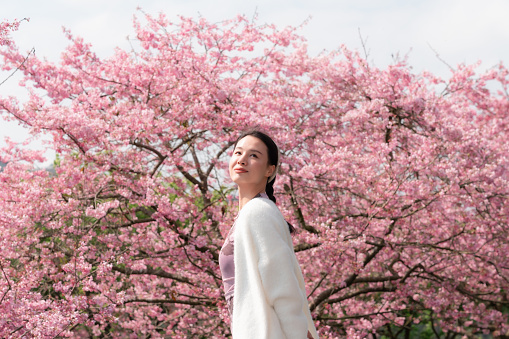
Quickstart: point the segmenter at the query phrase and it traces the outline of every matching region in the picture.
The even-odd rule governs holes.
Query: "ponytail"
[[[274,175],[270,178],[269,178],[266,184],[265,191],[270,200],[276,203],[276,199],[274,195],[274,190],[273,186],[275,181],[275,175]],[[295,229],[293,225],[287,221],[285,220],[289,227],[289,230],[291,234],[295,232]]]
[[[275,177],[274,179],[267,182],[266,186],[265,191],[270,200],[271,200],[275,203],[276,203],[276,199],[274,195],[274,190],[273,185],[275,181]]]

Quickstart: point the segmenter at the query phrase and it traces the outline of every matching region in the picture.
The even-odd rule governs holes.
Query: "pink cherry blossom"
[[[509,159],[509,71],[502,64],[482,74],[476,65],[458,65],[447,80],[428,73],[415,74],[404,60],[380,70],[346,47],[314,57],[307,53],[305,41],[294,29],[260,24],[243,16],[217,23],[181,17],[179,22],[147,15],[134,21],[135,37],[133,50],[117,50],[109,58],[99,58],[87,42],[66,32],[69,43],[58,64],[20,53],[13,44],[1,50],[4,68],[13,70],[23,63],[23,83],[30,95],[26,102],[0,96],[1,116],[21,122],[34,135],[51,135],[51,147],[58,153],[53,173],[33,169],[33,163],[41,160],[41,154],[8,141],[0,153],[0,161],[7,164],[0,172],[0,332],[2,337],[78,337],[151,338],[229,337],[230,332],[217,255],[236,214],[235,188],[227,176],[227,164],[233,142],[244,128],[255,125],[273,135],[281,150],[281,163],[274,191],[283,214],[299,231],[292,237],[305,278],[310,308],[322,338],[364,338],[372,334],[385,335],[429,323],[445,333],[472,336],[482,333],[503,334],[509,331],[507,312],[508,269]]]

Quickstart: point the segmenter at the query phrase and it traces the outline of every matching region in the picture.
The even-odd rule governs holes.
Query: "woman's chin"
[[[250,188],[257,185],[250,181],[243,178],[236,177],[231,180],[237,185],[239,189],[248,188]]]
[[[239,186],[243,186],[247,184],[247,182],[246,181],[241,179],[242,178],[236,178],[232,179],[233,182]]]
[[[230,175],[231,180],[238,185],[240,184],[247,183],[248,183],[248,178],[244,177],[246,176],[241,174],[235,173],[234,173]]]

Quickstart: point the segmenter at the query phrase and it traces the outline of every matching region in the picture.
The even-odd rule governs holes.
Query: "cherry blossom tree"
[[[281,149],[282,161],[276,184],[276,197],[285,217],[300,230],[292,237],[307,285],[309,304],[322,338],[384,336],[394,338],[428,330],[439,336],[490,334],[497,336],[507,333],[508,279],[508,151],[509,74],[503,65],[479,74],[476,65],[458,65],[447,81],[428,73],[415,74],[403,59],[384,69],[374,67],[358,54],[345,48],[313,57],[308,54],[305,41],[292,27],[281,29],[239,17],[219,23],[183,18],[175,24],[162,15],[134,20],[136,35],[132,50],[116,49],[112,56],[101,60],[86,42],[66,31],[70,42],[58,64],[25,55],[13,46],[2,51],[6,70],[20,67],[30,98],[23,103],[14,98],[0,98],[3,117],[21,122],[35,135],[51,135],[51,146],[57,153],[55,175],[31,169],[41,155],[9,142],[0,154],[6,166],[0,173],[0,270],[0,333],[5,337],[141,337],[202,338],[231,336],[217,258],[226,234],[236,214],[235,191],[225,172],[231,147],[237,135],[248,126],[258,126],[273,135]]]

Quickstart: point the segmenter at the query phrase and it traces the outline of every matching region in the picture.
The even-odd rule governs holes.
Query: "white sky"
[[[376,66],[384,67],[391,63],[393,54],[409,55],[409,62],[415,72],[427,70],[446,78],[449,74],[448,67],[436,57],[435,50],[442,59],[453,67],[460,63],[472,63],[482,60],[481,69],[487,69],[502,61],[507,65],[509,58],[509,1],[505,0],[275,0],[43,0],[4,0],[0,7],[0,20],[30,17],[30,22],[23,22],[13,38],[23,51],[35,48],[38,57],[56,61],[67,43],[61,28],[67,27],[76,36],[80,36],[92,44],[95,51],[102,57],[109,56],[115,46],[129,48],[126,37],[133,34],[132,20],[138,6],[148,13],[156,14],[162,11],[171,19],[179,15],[196,17],[200,15],[212,21],[218,21],[230,18],[238,14],[245,14],[250,17],[257,11],[260,23],[274,23],[281,27],[288,25],[298,26],[307,19],[312,18],[300,33],[307,38],[310,53],[316,54],[324,50],[332,50],[343,44],[352,49],[362,50],[359,29],[369,51],[369,61]],[[15,123],[8,123],[0,119],[0,146],[5,135],[20,142],[28,137],[26,130]],[[19,76],[14,76],[0,87],[0,96],[13,95],[23,97],[24,92],[18,86]],[[0,71],[0,83],[9,75]],[[50,151],[47,155],[50,164],[54,156]],[[36,141],[32,147],[42,147]]]

